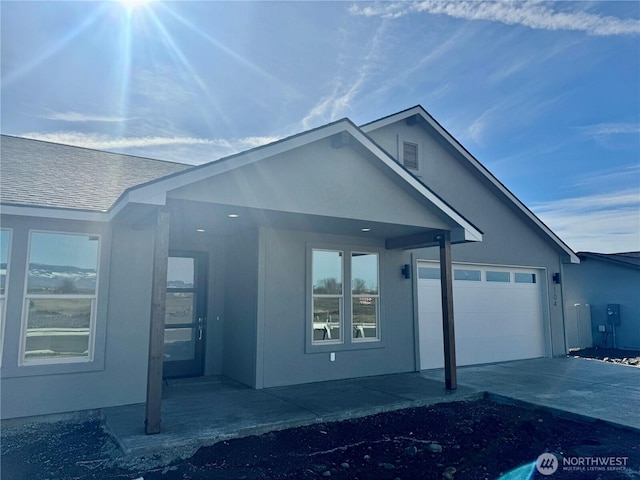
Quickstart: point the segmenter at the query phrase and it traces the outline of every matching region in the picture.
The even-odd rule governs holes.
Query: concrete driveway
[[[640,430],[640,368],[594,360],[570,357],[561,358],[543,358],[477,366],[458,367],[458,385],[487,392],[492,395],[529,403],[553,410],[560,414],[567,413],[590,419],[598,419],[614,424]],[[422,371],[422,375],[431,379],[444,381],[443,369]]]

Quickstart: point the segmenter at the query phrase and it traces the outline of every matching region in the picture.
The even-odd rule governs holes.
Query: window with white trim
[[[379,253],[370,252],[347,248],[339,250],[315,249],[311,249],[311,308],[312,322],[311,345],[353,344],[380,340],[380,296]]]
[[[4,336],[5,326],[5,314],[6,300],[7,282],[9,270],[9,258],[11,235],[11,230],[7,229],[0,229],[0,364],[2,359],[3,346],[5,335]]]
[[[343,339],[343,300],[344,256],[342,251],[334,250],[325,250],[313,249],[312,254],[312,314],[313,320],[312,333],[312,343],[316,344],[331,343],[341,343]]]
[[[413,170],[418,170],[419,168],[418,154],[419,154],[418,148],[418,144],[410,142],[404,141],[402,143],[402,162],[404,166],[408,169]]]
[[[25,288],[21,344],[21,364],[41,364],[91,361],[93,357],[93,346],[95,334],[100,237],[96,235],[32,231],[30,235],[28,258],[28,270]]]
[[[356,341],[377,340],[379,336],[379,288],[378,253],[360,253],[352,252],[351,256],[352,314],[352,339]]]

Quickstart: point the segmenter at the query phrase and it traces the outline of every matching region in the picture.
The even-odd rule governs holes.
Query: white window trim
[[[345,295],[345,264],[345,251],[340,249],[320,248],[312,248],[311,251],[311,312],[311,342],[313,346],[324,345],[330,345],[343,344],[345,337]],[[332,252],[336,252],[341,254],[341,278],[342,292],[340,295],[336,294],[315,294],[313,291],[313,253],[317,251]],[[314,335],[315,329],[313,316],[315,300],[317,298],[339,298],[340,320],[339,329],[340,327],[340,338],[335,340],[314,340]]]
[[[386,347],[384,331],[384,304],[381,293],[384,289],[384,279],[380,278],[380,272],[383,271],[382,264],[384,251],[376,246],[364,247],[360,245],[336,244],[321,242],[308,242],[307,247],[307,288],[305,293],[307,306],[305,325],[305,353],[313,353],[351,351],[362,349],[382,348]],[[341,342],[319,341],[313,341],[313,251],[338,251],[343,253],[343,314],[341,320],[344,331]],[[352,311],[351,256],[355,253],[377,254],[378,262],[378,285],[377,338],[372,338],[354,340],[353,335]],[[349,292],[345,293],[345,279],[349,279]],[[370,298],[373,295],[362,295]]]
[[[5,289],[4,294],[0,294],[0,303],[1,301],[0,310],[0,366],[2,365],[3,351],[5,337],[5,329],[6,309],[11,265],[11,258],[13,234],[13,229],[7,228],[2,228],[1,230],[9,232],[9,239],[7,249],[7,263],[5,279]]]
[[[355,343],[376,342],[380,342],[380,259],[380,254],[377,252],[352,250],[350,253],[350,263],[354,259],[354,254],[375,255],[376,257],[376,264],[377,286],[378,294],[353,294],[353,288],[352,284],[353,280],[353,275],[351,271],[350,294],[351,299],[350,304],[351,341]],[[363,336],[362,338],[356,338],[354,335],[354,325],[353,320],[354,298],[373,298],[377,299],[376,318],[376,336],[367,338]]]
[[[25,270],[21,326],[20,333],[20,342],[18,366],[51,365],[77,363],[90,363],[94,361],[97,317],[97,308],[99,287],[102,239],[102,235],[95,233],[61,231],[51,230],[29,230]],[[98,242],[96,257],[96,282],[94,294],[90,295],[84,294],[72,295],[58,294],[60,295],[28,294],[29,267],[31,254],[31,243],[33,233],[46,233],[60,235],[95,237]],[[28,302],[31,298],[36,299],[92,299],[91,306],[89,329],[88,348],[87,355],[56,358],[52,357],[29,359],[25,358],[26,349],[28,314]]]

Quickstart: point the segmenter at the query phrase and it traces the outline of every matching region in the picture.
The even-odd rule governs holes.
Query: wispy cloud
[[[177,161],[184,163],[199,163],[212,160],[276,141],[279,137],[265,136],[255,136],[239,138],[230,140],[222,139],[211,139],[183,136],[166,136],[112,137],[108,135],[73,132],[56,132],[46,133],[32,132],[21,135],[24,137],[39,140],[100,150],[112,151],[123,153],[137,154],[154,158]]]
[[[536,2],[502,1],[490,2],[465,1],[455,2],[429,0],[416,2],[383,2],[364,6],[356,3],[350,7],[350,14],[365,16],[375,16],[385,18],[397,18],[414,13],[440,14],[456,18],[497,22],[510,25],[520,25],[535,29],[581,31],[591,35],[607,36],[618,35],[640,35],[640,21],[633,19],[626,19],[589,13],[582,11],[560,11],[552,9],[549,5]]]
[[[624,134],[640,134],[640,124],[634,123],[602,123],[598,124],[580,127],[580,130],[586,135],[592,137],[601,137]]]
[[[347,115],[351,109],[351,104],[361,91],[364,85],[368,83],[371,77],[375,75],[375,69],[382,44],[386,37],[387,23],[383,21],[369,42],[364,56],[357,59],[357,63],[352,59],[343,59],[343,66],[352,68],[339,68],[330,93],[322,98],[310,110],[301,122],[302,128],[306,130],[326,122],[336,120]],[[358,65],[356,73],[350,73],[354,64]]]
[[[576,251],[590,251],[606,253],[640,250],[640,189],[632,188],[604,194],[595,194],[552,201],[548,202],[533,204],[531,208],[548,226]]]
[[[40,118],[59,121],[74,122],[123,122],[128,120],[126,117],[89,114],[70,111],[72,112],[55,112],[39,115]]]

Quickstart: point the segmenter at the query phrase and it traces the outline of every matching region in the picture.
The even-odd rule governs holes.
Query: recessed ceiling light
[[[372,230],[369,228],[362,228],[361,231],[364,232],[369,232]]]
[[[233,214],[228,214],[228,217],[231,218],[237,218],[240,216],[237,214],[235,214],[231,213]]]
[[[198,231],[196,232],[202,233],[206,231],[205,229],[199,228],[195,230]]]

